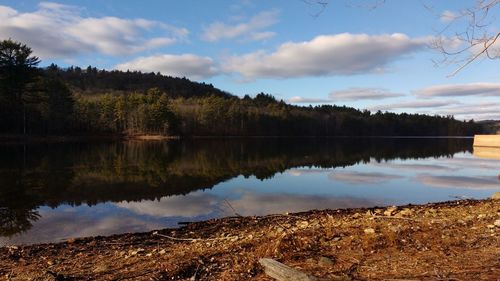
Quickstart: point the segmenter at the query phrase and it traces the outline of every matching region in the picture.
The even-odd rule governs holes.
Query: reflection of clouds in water
[[[464,169],[476,168],[483,169],[496,169],[496,170],[500,169],[500,162],[499,160],[487,159],[472,157],[453,157],[455,158],[450,158],[442,161],[445,163],[443,164],[456,166],[457,168]]]
[[[418,175],[415,179],[422,184],[435,187],[452,188],[480,189],[500,189],[500,182],[497,178],[493,177],[478,177],[456,176],[436,176],[432,175],[422,174],[423,175]]]
[[[233,210],[224,201],[224,197],[204,192],[197,192],[186,196],[165,197],[157,201],[149,201],[127,203],[123,202],[114,204],[118,209],[104,205],[102,209],[98,210],[82,207],[62,209],[45,209],[41,211],[42,218],[26,233],[15,236],[10,239],[0,237],[0,245],[30,243],[55,242],[72,237],[80,237],[132,232],[140,232],[167,227],[165,217],[189,217],[208,218],[234,214]],[[239,198],[228,200],[235,211],[242,215],[263,215],[290,212],[297,212],[315,209],[329,209],[359,207],[364,207],[384,204],[383,200],[366,199],[350,197],[330,197],[322,195],[302,195],[298,194],[262,193],[236,191],[232,197]],[[123,212],[125,208],[128,212]]]
[[[226,198],[208,193],[196,192],[195,196],[183,196],[165,197],[158,201],[149,201],[126,203],[118,203],[117,206],[124,208],[138,215],[147,215],[155,217],[177,216],[178,217],[197,217],[205,215],[217,216],[218,215],[233,215],[234,212],[231,207],[238,213],[242,215],[263,215],[276,213],[306,211],[311,209],[342,208],[366,206],[372,206],[377,203],[381,203],[370,199],[362,199],[351,197],[331,197],[323,195],[312,195],[269,193],[259,193],[240,190],[232,190],[231,198],[238,198],[228,200],[230,206],[224,202]]]
[[[310,168],[312,169],[304,168],[294,168],[296,169],[291,169],[287,171],[288,173],[289,174],[293,176],[298,176],[310,174],[317,174],[322,173],[329,172],[329,169],[318,169]]]
[[[263,194],[248,192],[242,195],[241,198],[229,201],[233,207],[240,215],[258,215],[275,214],[289,212],[297,212],[315,209],[329,209],[348,208],[374,206],[382,202],[371,199],[365,199],[350,197],[331,197],[319,195],[282,194],[272,193],[274,194]]]
[[[402,169],[416,171],[453,171],[458,170],[458,168],[447,166],[435,164],[413,164],[397,163],[387,162],[384,162],[380,163],[374,163],[371,165],[375,166],[391,168],[398,169]]]
[[[391,180],[403,178],[402,176],[377,172],[368,172],[346,171],[337,171],[329,174],[329,179],[335,181],[339,181],[346,182],[352,184],[375,184],[380,183],[387,182]]]
[[[164,197],[157,201],[125,202],[116,203],[115,205],[121,208],[127,209],[137,214],[154,216],[155,217],[168,217],[172,216],[189,217],[193,217],[203,215],[207,215],[217,209],[221,199],[214,195],[200,191],[198,191],[185,195],[174,196],[168,197]]]
[[[124,216],[112,213],[97,217],[90,217],[83,214],[68,212],[60,212],[56,210],[41,211],[42,219],[34,224],[32,229],[25,233],[11,237],[10,239],[0,237],[0,245],[28,243],[32,243],[55,242],[72,237],[81,237],[103,235],[107,235],[130,232],[137,232],[161,228],[160,224],[142,220],[139,218]]]

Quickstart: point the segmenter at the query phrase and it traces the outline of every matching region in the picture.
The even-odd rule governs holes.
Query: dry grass
[[[389,215],[384,215],[385,209],[371,209],[314,211],[287,216],[249,217],[236,217],[191,224],[183,229],[158,231],[162,236],[149,233],[119,235],[108,237],[85,238],[58,244],[49,244],[0,249],[0,279],[13,280],[268,280],[258,262],[258,258],[269,257],[318,277],[349,276],[356,280],[497,280],[500,275],[500,254],[499,228],[492,225],[499,219],[500,201],[485,200],[481,201],[460,201],[401,208]],[[373,229],[374,233],[366,233],[364,229]]]

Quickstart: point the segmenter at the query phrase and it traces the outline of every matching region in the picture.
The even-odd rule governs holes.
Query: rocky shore
[[[232,217],[190,224],[179,229],[167,229],[152,232],[72,239],[62,243],[4,247],[0,249],[0,280],[274,280],[265,274],[259,262],[260,258],[271,258],[310,275],[328,280],[498,280],[500,273],[500,200],[489,199],[485,200],[464,200],[423,205],[359,209],[313,211],[294,214],[273,215],[261,217]]]

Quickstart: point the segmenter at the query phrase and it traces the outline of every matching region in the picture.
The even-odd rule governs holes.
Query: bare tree
[[[474,61],[483,57],[492,60],[500,58],[500,32],[497,25],[495,12],[500,11],[500,0],[476,0],[474,6],[458,11],[449,11],[441,15],[441,20],[447,22],[447,26],[437,33],[436,39],[432,42],[431,47],[440,52],[443,56],[441,60],[436,62],[438,65],[447,64],[457,64],[459,67],[448,76],[453,76],[459,72]]]
[[[500,9],[500,0],[471,0],[471,5],[463,10],[455,11],[436,12],[431,4],[425,2],[425,0],[418,0],[424,7],[442,21],[446,23],[445,27],[435,32],[435,37],[431,42],[430,47],[442,54],[442,58],[433,62],[437,65],[457,65],[457,68],[448,76],[453,76],[473,62],[483,58],[493,60],[500,58],[500,34],[497,16]],[[350,6],[366,8],[371,10],[379,7],[384,4],[387,0],[343,0]],[[332,0],[301,0],[306,3],[319,6],[319,12],[316,16],[323,12]]]

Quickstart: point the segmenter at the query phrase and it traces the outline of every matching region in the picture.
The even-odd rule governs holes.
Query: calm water
[[[141,231],[177,226],[178,221],[194,221],[223,216],[234,215],[233,209],[241,215],[259,215],[329,208],[339,208],[432,202],[451,200],[456,197],[485,198],[500,189],[500,161],[476,158],[472,156],[472,139],[306,139],[199,140],[187,141],[83,143],[20,145],[0,145],[0,245],[59,241],[72,237],[88,236]]]

